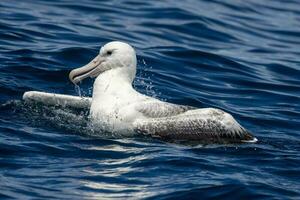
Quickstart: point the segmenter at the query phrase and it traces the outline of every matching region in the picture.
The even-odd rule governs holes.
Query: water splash
[[[147,65],[146,61],[143,59],[141,60],[139,60],[140,65],[140,70],[139,70],[136,78],[134,81],[134,86],[141,87],[144,92],[147,95],[153,97],[157,97],[157,93],[152,82],[151,77],[153,77],[153,75],[151,71],[152,69],[152,67]]]
[[[89,110],[85,109],[78,109],[38,104],[31,102],[27,102],[19,100],[11,100],[13,101],[8,101],[3,104],[0,104],[0,113],[11,113],[7,117],[2,119],[8,122],[12,119],[17,119],[25,123],[30,126],[35,127],[39,127],[55,129],[64,130],[70,133],[84,135],[96,136],[101,135],[96,131],[92,130],[89,124]]]

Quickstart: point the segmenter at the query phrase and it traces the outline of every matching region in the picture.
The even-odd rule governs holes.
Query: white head
[[[108,70],[113,70],[118,68],[122,68],[127,69],[122,71],[127,74],[123,74],[128,77],[130,81],[133,81],[136,71],[136,54],[134,49],[129,45],[123,42],[114,41],[108,43],[101,48],[99,53],[91,62],[84,66],[76,69],[72,70],[69,75],[69,79],[75,84],[79,82],[88,77],[96,77]]]

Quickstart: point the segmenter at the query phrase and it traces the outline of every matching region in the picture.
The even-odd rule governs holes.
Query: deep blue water
[[[84,199],[123,198],[138,199],[146,198],[161,199],[203,199],[207,198],[228,199],[300,199],[300,194],[300,54],[300,5],[298,0],[253,0],[241,1],[206,0],[168,1],[94,1],[90,0],[80,1],[59,0],[51,1],[37,1],[1,0],[0,5],[0,190],[0,199]],[[121,138],[90,134],[83,122],[87,111],[78,111],[74,120],[66,119],[67,110],[40,106],[31,107],[20,100],[24,91],[35,90],[76,95],[74,87],[68,79],[69,71],[86,63],[97,54],[100,47],[113,39],[127,42],[136,48],[138,56],[138,72],[135,87],[141,92],[170,102],[201,107],[218,107],[230,113],[259,139],[257,144],[211,145],[195,145],[170,143],[150,138]],[[91,95],[92,80],[83,82],[82,91],[86,96]]]

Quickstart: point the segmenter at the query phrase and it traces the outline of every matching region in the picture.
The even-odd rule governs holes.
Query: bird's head
[[[129,74],[124,74],[132,80],[134,79],[136,71],[136,54],[134,49],[129,44],[122,42],[117,41],[113,41],[106,44],[101,48],[98,55],[91,61],[87,64],[79,68],[72,70],[69,75],[69,79],[75,84],[89,77],[93,78],[98,76],[106,71],[115,69],[120,68],[125,68],[124,72]]]

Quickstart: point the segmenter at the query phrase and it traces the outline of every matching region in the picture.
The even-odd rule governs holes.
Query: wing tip
[[[244,136],[241,140],[241,142],[248,143],[254,143],[258,142],[258,139],[251,134],[251,133],[244,129],[242,129],[246,132],[244,132]]]
[[[22,97],[23,100],[27,101],[34,100],[38,95],[42,94],[42,92],[36,91],[28,91],[24,92],[24,93]]]
[[[31,98],[33,94],[33,91],[28,91],[24,93],[22,97],[23,100],[27,100]]]
[[[244,141],[247,143],[254,143],[258,142],[258,140],[255,136],[252,140]]]
[[[241,142],[248,143],[254,143],[258,142],[258,139],[255,137],[251,135],[252,138],[251,139],[241,140]]]

